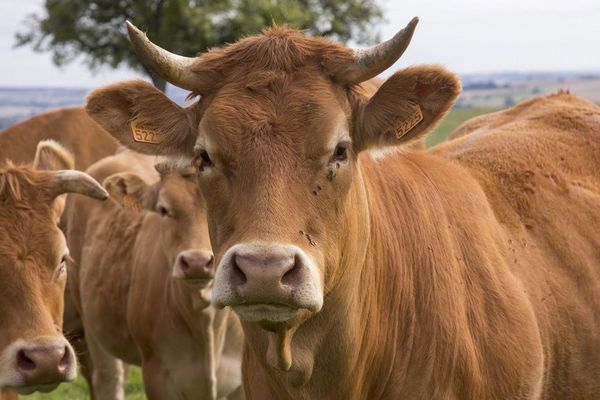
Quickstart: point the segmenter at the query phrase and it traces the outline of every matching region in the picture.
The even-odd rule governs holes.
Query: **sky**
[[[384,40],[390,37],[414,16],[419,16],[420,21],[410,46],[400,61],[390,68],[392,72],[405,66],[426,63],[441,64],[458,73],[524,71],[600,71],[600,0],[378,0],[384,9],[386,21],[376,28]],[[44,0],[0,0],[0,86],[22,87],[41,86],[79,87],[86,88],[98,86],[113,81],[141,77],[124,67],[116,70],[104,68],[94,74],[79,60],[60,69],[52,64],[51,53],[35,53],[29,48],[14,48],[14,33],[20,29],[23,19],[32,12],[42,13]]]

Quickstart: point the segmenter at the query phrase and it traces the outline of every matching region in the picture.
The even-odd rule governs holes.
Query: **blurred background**
[[[366,46],[390,37],[416,15],[421,18],[410,47],[398,63],[384,73],[384,77],[405,66],[423,63],[443,64],[461,75],[464,90],[452,113],[429,138],[430,145],[442,140],[459,122],[471,116],[511,106],[526,98],[564,88],[600,103],[600,2],[596,0],[508,0],[489,2],[474,0],[200,0],[1,0],[0,5],[0,57],[0,130],[48,109],[81,104],[90,89],[118,80],[137,78],[152,80],[134,58],[125,35],[124,22],[128,18],[145,31],[154,42],[173,52],[189,56],[261,31],[273,21],[304,29],[311,35],[324,35],[356,47]],[[183,102],[187,92],[168,86],[165,91],[176,101]],[[156,85],[164,90],[164,82],[154,78]]]

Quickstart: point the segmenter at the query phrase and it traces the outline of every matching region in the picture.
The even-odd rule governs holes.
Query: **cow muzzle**
[[[180,279],[188,285],[194,288],[200,289],[208,287],[212,282],[215,276],[214,265],[214,258],[212,252],[201,250],[186,250],[179,253],[176,259],[172,275],[176,279]]]
[[[76,363],[75,354],[72,347],[64,337],[57,338],[43,338],[31,341],[18,340],[12,344],[5,350],[0,358],[0,387],[9,387],[20,394],[29,394],[36,391],[49,392],[55,389],[60,383],[73,381],[76,377]]]
[[[243,320],[282,322],[292,319],[298,311],[303,309],[312,312],[319,312],[323,304],[323,291],[319,269],[307,254],[297,246],[252,244],[238,244],[228,250],[218,266],[212,294],[212,302],[217,307],[231,306]]]

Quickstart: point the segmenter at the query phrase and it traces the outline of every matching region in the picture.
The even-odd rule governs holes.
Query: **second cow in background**
[[[95,367],[93,379],[94,393],[97,399],[124,399],[122,361],[142,366],[146,392],[150,399],[191,399],[242,398],[240,361],[243,336],[237,318],[227,310],[217,310],[209,306],[214,267],[206,220],[204,200],[197,187],[194,170],[157,167],[160,181],[152,165],[154,158],[123,151],[91,166],[87,171],[106,186],[114,201],[101,205],[76,199],[68,206],[68,237],[74,264],[70,271],[72,290],[83,319],[89,348]]]

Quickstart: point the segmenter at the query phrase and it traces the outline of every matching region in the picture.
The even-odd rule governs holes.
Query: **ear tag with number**
[[[397,139],[400,139],[407,133],[411,130],[423,120],[423,115],[420,106],[417,104],[409,103],[408,107],[411,112],[408,118],[402,120],[399,125],[395,129],[395,134]]]
[[[162,139],[158,132],[137,125],[136,121],[132,121],[131,124],[132,135],[134,141],[142,143],[159,144],[161,143]]]

